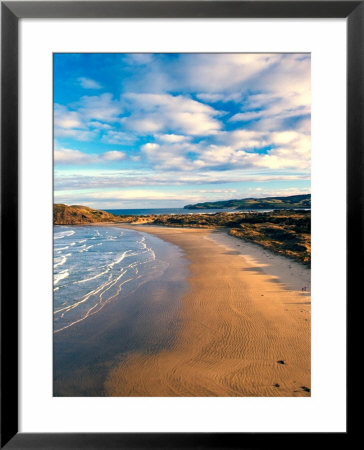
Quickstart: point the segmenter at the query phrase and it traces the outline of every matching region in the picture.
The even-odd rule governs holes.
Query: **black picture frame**
[[[14,449],[135,449],[148,448],[162,449],[207,448],[263,448],[278,444],[282,447],[299,447],[307,444],[312,434],[283,433],[91,433],[87,434],[71,433],[18,433],[18,292],[17,288],[19,280],[17,271],[19,247],[18,242],[18,126],[18,21],[22,18],[234,18],[347,18],[347,236],[347,303],[355,296],[363,271],[363,248],[363,215],[364,126],[364,1],[229,1],[76,1],[68,2],[26,1],[1,1],[1,234],[1,444],[1,448]],[[350,428],[348,423],[347,433],[330,433],[339,445],[348,440]],[[327,442],[328,434],[315,433],[315,443]]]

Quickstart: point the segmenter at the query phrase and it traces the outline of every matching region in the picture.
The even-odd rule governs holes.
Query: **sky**
[[[310,54],[54,54],[54,203],[80,204],[100,209],[179,208],[192,203],[244,198],[305,194],[310,192],[310,121],[311,105]]]

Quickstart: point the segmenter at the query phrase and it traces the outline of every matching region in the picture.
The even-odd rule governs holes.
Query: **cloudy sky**
[[[54,199],[56,203],[81,204],[104,209],[181,207],[188,203],[238,198],[310,193],[310,56],[306,54],[54,54]]]

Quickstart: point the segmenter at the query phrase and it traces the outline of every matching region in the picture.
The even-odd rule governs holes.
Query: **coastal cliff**
[[[70,206],[63,204],[54,204],[53,213],[53,223],[56,225],[70,225],[83,224],[103,222],[113,222],[120,221],[120,218],[113,215],[104,211],[97,210],[84,206],[78,205],[74,205]]]

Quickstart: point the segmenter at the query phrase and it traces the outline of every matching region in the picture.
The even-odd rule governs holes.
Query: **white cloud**
[[[146,134],[155,133],[171,130],[189,135],[201,135],[201,136],[213,134],[221,128],[221,124],[216,118],[220,113],[209,106],[182,95],[176,96],[165,94],[148,94],[130,93],[124,95],[124,99],[133,113],[129,117],[121,118],[121,123],[127,128],[137,132]]]
[[[150,64],[153,60],[153,54],[145,53],[136,53],[132,54],[127,54],[125,57],[125,61],[130,64],[141,65]]]
[[[64,108],[56,108],[54,116],[54,123],[55,127],[60,128],[68,129],[77,128],[86,128],[82,121],[78,113],[74,111],[68,111]]]
[[[68,129],[78,128],[79,129],[85,129],[86,127],[80,115],[77,111],[72,111],[68,110],[64,105],[55,104],[54,111],[54,124],[55,128]]]
[[[213,103],[223,101],[225,97],[223,94],[213,93],[199,93],[196,97],[204,102],[209,102]]]
[[[108,130],[112,129],[112,126],[110,124],[104,123],[97,121],[89,121],[87,125],[91,128],[95,128],[101,130]]]
[[[55,149],[54,154],[54,160],[55,164],[76,165],[81,165],[99,163],[105,163],[115,161],[120,161],[126,158],[126,154],[121,151],[111,151],[100,154],[93,154],[85,153],[75,149],[66,149],[63,148],[59,149]]]
[[[77,111],[72,111],[61,105],[56,104],[54,108],[54,134],[56,138],[72,138],[77,140],[84,141],[90,140],[96,136],[95,131],[89,131],[87,126],[86,126],[82,117]]]
[[[125,89],[131,92],[165,94],[169,92],[182,92],[196,95],[199,100],[209,103],[232,101],[239,102],[247,92],[264,96],[267,90],[267,102],[271,96],[286,98],[293,94],[302,100],[310,90],[310,56],[306,54],[257,54],[238,53],[234,54],[182,54],[175,58],[167,58],[163,55],[154,55],[152,59],[149,54],[131,56],[129,60],[140,60],[142,64],[148,63],[147,66],[139,66],[137,71],[131,79],[126,81]],[[256,108],[251,104],[251,109]]]
[[[162,135],[156,135],[155,137],[162,142],[173,143],[183,142],[191,139],[190,136],[179,135],[173,134],[166,134]]]
[[[120,101],[114,100],[112,94],[108,93],[105,93],[99,96],[85,96],[81,98],[79,102],[73,105],[75,110],[84,118],[88,120],[94,120],[104,122],[116,122],[122,111],[122,107]]]
[[[296,195],[302,195],[311,193],[310,187],[298,188],[294,187],[279,189],[270,189],[264,188],[258,187],[260,188],[248,188],[249,193],[250,192],[249,196],[256,198],[275,197],[287,196]]]
[[[103,86],[94,80],[90,79],[91,78],[79,77],[78,80],[82,88],[87,89],[101,89],[102,87]]]
[[[185,201],[186,203],[190,201],[197,201],[201,200],[201,197],[193,193],[185,193],[181,194],[173,192],[169,192],[147,189],[124,189],[115,191],[105,190],[101,190],[85,192],[71,192],[59,191],[55,193],[55,198],[59,201],[70,203],[81,198],[83,202],[99,200],[111,202],[143,200],[144,201],[162,200],[169,201]]]
[[[240,91],[235,93],[230,94],[224,93],[200,93],[196,95],[198,99],[203,100],[201,101],[209,103],[226,102],[232,101],[236,102],[240,100],[242,95]]]
[[[129,133],[124,132],[120,131],[116,131],[110,130],[105,133],[102,138],[101,141],[105,143],[112,144],[128,144],[132,143],[136,140],[135,136],[134,136]]]
[[[81,98],[79,102],[68,107],[62,105],[56,104],[54,108],[54,135],[58,138],[70,138],[81,141],[88,141],[96,139],[99,135],[100,131],[110,129],[111,125],[108,123],[113,123],[117,121],[122,110],[120,102],[112,99],[112,94],[103,94],[100,96],[86,96]],[[119,143],[114,139],[111,143]]]
[[[228,183],[254,183],[258,182],[263,183],[273,181],[288,181],[309,180],[309,173],[289,174],[277,172],[275,173],[265,173],[263,168],[263,173],[256,173],[242,169],[233,169],[229,171],[212,171],[207,170],[202,172],[197,171],[193,172],[156,170],[148,172],[144,170],[128,170],[96,169],[92,170],[88,167],[83,166],[74,171],[69,170],[65,173],[55,170],[55,186],[57,190],[90,189],[137,187],[138,186],[175,186],[218,185],[222,185]]]
[[[182,59],[188,84],[199,90],[206,92],[224,92],[244,86],[247,81],[257,77],[261,72],[266,71],[281,60],[281,55],[277,54],[205,54],[203,55],[185,55]]]
[[[229,120],[232,121],[248,121],[260,118],[263,116],[263,112],[261,111],[248,111],[250,112],[238,113],[232,116]]]
[[[192,93],[203,102],[213,103],[230,101],[241,102],[241,111],[233,115],[232,121],[245,121],[255,119],[257,129],[272,131],[285,128],[285,120],[291,118],[310,114],[310,56],[305,54],[183,54],[176,59],[167,60],[161,56],[153,59],[153,64],[149,67],[151,73],[141,72],[139,81],[133,80],[135,89],[147,94],[146,87],[152,86],[151,91],[155,92],[159,90],[159,95],[166,95],[167,91],[180,91]],[[163,127],[160,122],[145,114],[144,117],[136,117],[135,126],[139,132],[155,133],[161,131]],[[163,77],[163,82],[155,82]],[[199,134],[195,132],[186,134]]]
[[[310,167],[310,159],[306,157],[305,149],[299,148],[294,149],[280,148],[276,148],[266,153],[268,154],[261,155],[256,159],[255,163],[256,167],[262,167],[270,169],[282,169],[287,168],[298,170],[308,170]]]
[[[94,199],[109,199],[107,200],[116,199],[121,199],[119,200],[128,199],[143,199],[147,200],[164,199],[177,199],[181,196],[175,193],[166,192],[162,191],[155,191],[148,189],[132,190],[128,190],[124,189],[119,191],[111,191],[95,192],[89,195]]]
[[[252,126],[256,129],[271,131],[284,130],[287,126],[286,119],[302,117],[306,116],[304,120],[308,121],[310,120],[306,117],[310,115],[311,107],[310,59],[307,55],[295,54],[297,55],[280,55],[279,63],[272,66],[270,70],[265,70],[258,76],[250,81],[250,94],[243,99],[241,111],[230,118],[231,121],[242,121],[257,120]],[[306,125],[306,130],[310,129]]]
[[[229,194],[234,193],[234,194],[238,192],[237,189],[208,189],[210,190],[202,189],[204,190],[200,190],[197,192],[204,193],[222,194]]]
[[[186,156],[192,153],[196,153],[196,156],[200,151],[198,144],[192,144],[188,142],[164,143],[156,143],[152,142],[146,144],[141,147],[142,154],[146,157],[147,161],[155,168],[159,169],[163,169],[185,171],[197,169],[203,165],[200,160],[192,160]]]
[[[125,159],[126,155],[124,152],[118,151],[108,151],[110,152],[106,152],[102,155],[103,159],[104,159],[108,161],[119,161]]]
[[[94,162],[98,159],[95,155],[86,154],[78,150],[66,149],[60,149],[54,151],[54,159],[55,163],[60,164],[86,164]]]
[[[283,121],[290,118],[302,116],[308,116],[310,113],[310,97],[309,93],[299,93],[293,92],[287,93],[284,97],[278,96],[276,92],[272,92],[271,94],[264,94],[263,99],[260,103],[255,99],[255,95],[248,97],[246,102],[246,106],[249,110],[233,115],[230,119],[231,122],[247,121],[260,119],[255,128],[270,130],[278,130],[287,127]],[[256,111],[252,111],[253,106],[260,109]]]
[[[246,150],[259,149],[268,145],[269,144],[266,133],[260,131],[243,129],[238,129],[228,132],[220,132],[216,137],[216,142],[220,145],[224,144],[230,146],[234,149],[244,149]]]
[[[307,170],[310,166],[310,136],[304,133],[290,130],[279,132],[266,132],[255,130],[238,129],[230,132],[222,131],[213,136],[213,143],[205,142],[194,143],[189,141],[173,142],[151,142],[141,146],[141,151],[151,166],[157,169],[188,171],[215,169],[233,170],[235,168],[250,168],[281,169],[288,168],[296,170]]]
[[[246,87],[248,82],[259,77],[261,73],[272,68],[282,59],[282,55],[274,54],[222,54],[182,54],[177,58],[166,58],[162,55],[154,56],[152,65],[148,67],[148,71],[141,70],[127,86],[136,91],[146,92],[146,87],[152,92],[162,93],[181,90],[187,92],[201,93],[202,95],[213,94],[234,95]],[[214,99],[205,97],[205,101],[217,101]]]
[[[147,153],[152,150],[152,151],[157,149],[161,146],[159,144],[155,143],[147,143],[141,147],[141,150]]]
[[[80,141],[90,141],[96,138],[98,134],[97,130],[90,130],[92,131],[84,130],[73,129],[59,128],[55,128],[54,133],[55,137],[58,138],[71,138]]]

